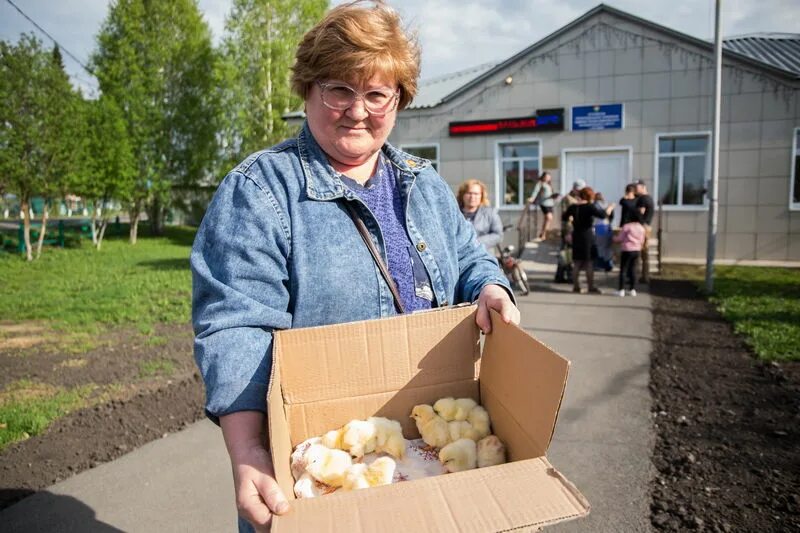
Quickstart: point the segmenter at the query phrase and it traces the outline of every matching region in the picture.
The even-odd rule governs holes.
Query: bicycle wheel
[[[512,275],[514,282],[523,295],[528,295],[530,291],[529,284],[528,285],[527,275],[520,265],[516,264],[513,268]]]

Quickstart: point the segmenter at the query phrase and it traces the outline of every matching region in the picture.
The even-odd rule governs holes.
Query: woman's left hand
[[[518,325],[520,320],[520,313],[518,309],[514,304],[505,289],[498,285],[487,285],[481,291],[478,300],[478,307],[476,317],[476,323],[481,330],[486,334],[491,333],[491,328],[490,309],[497,311],[505,323],[513,323]]]

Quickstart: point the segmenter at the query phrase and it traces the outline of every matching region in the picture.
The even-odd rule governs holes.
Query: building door
[[[577,179],[582,179],[596,192],[601,192],[607,202],[616,204],[624,194],[625,185],[631,182],[629,163],[629,152],[625,150],[593,151],[570,151],[566,149],[565,173],[566,177],[563,188],[566,193]]]

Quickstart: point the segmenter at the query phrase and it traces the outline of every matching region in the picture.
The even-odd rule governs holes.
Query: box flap
[[[486,336],[481,364],[480,379],[481,402],[490,414],[494,432],[503,439],[507,446],[510,461],[545,456],[555,428],[557,417],[567,380],[570,363],[550,348],[537,340],[516,325],[504,323],[498,314],[491,311],[493,333]]]
[[[291,438],[293,445],[342,425],[353,418],[363,418],[377,414],[397,418],[411,434],[416,432],[408,416],[408,400],[430,403],[441,397],[443,390],[472,391],[470,395],[478,399],[477,376],[480,355],[479,331],[475,323],[475,305],[380,319],[320,327],[292,329],[276,332],[272,363],[280,368],[281,395],[291,430]],[[350,407],[343,409],[332,409],[337,405]]]
[[[380,416],[401,422],[404,436],[408,439],[418,438],[419,434],[414,421],[410,416],[411,406],[423,403],[431,403],[437,399],[446,396],[479,398],[479,388],[478,381],[470,379],[433,386],[404,388],[396,392],[389,392],[354,398],[346,398],[294,405],[285,405],[285,411],[288,419],[292,447],[306,439],[300,437],[307,435],[313,436],[321,433],[312,428],[324,427],[328,430],[338,427],[353,419],[365,419],[371,416]]]
[[[286,515],[273,518],[272,533],[291,533],[348,531],[355,532],[393,531],[470,532],[505,531],[547,525],[589,514],[589,504],[575,488],[542,457],[498,466],[351,492],[338,493],[323,497],[293,501],[291,511]]]

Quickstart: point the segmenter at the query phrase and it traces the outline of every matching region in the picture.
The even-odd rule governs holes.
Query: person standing
[[[490,206],[487,187],[481,180],[471,179],[462,183],[459,187],[457,197],[458,203],[465,218],[473,225],[479,242],[492,254],[494,250],[502,241],[503,235],[503,225],[500,217],[496,210]]]
[[[231,464],[240,531],[269,531],[273,515],[289,512],[290,504],[275,480],[266,421],[266,397],[272,369],[273,331],[381,318],[418,310],[476,301],[476,325],[491,334],[491,309],[506,323],[520,323],[510,286],[491,254],[477,241],[473,227],[463,217],[451,189],[428,161],[400,151],[387,142],[398,113],[412,102],[418,85],[420,56],[415,38],[407,33],[398,14],[383,2],[354,2],[335,6],[300,40],[291,77],[292,90],[303,99],[307,118],[298,136],[248,156],[222,180],[198,229],[190,257],[192,276],[192,321],[195,335],[194,354],[206,387],[205,413],[220,426]]]
[[[645,236],[641,251],[641,272],[640,281],[643,283],[649,283],[650,278],[649,273],[649,255],[648,251],[649,243],[652,233],[652,221],[654,214],[654,203],[652,197],[648,194],[647,187],[642,179],[636,181],[636,206],[641,218],[640,218],[645,230]]]
[[[614,241],[620,243],[621,253],[619,279],[617,295],[623,298],[626,294],[624,287],[624,278],[627,277],[628,283],[628,290],[627,294],[631,296],[636,296],[636,267],[645,238],[645,227],[637,220],[633,220],[623,225],[618,235],[614,237]]]
[[[555,200],[559,195],[553,192],[552,185],[552,178],[549,172],[544,172],[538,181],[533,190],[529,199],[529,203],[539,206],[544,218],[542,228],[537,237],[540,240],[545,240],[548,232],[552,223]]]
[[[641,214],[637,206],[636,184],[632,183],[627,185],[626,186],[624,196],[619,200],[620,210],[620,215],[619,228],[632,221],[637,221],[641,222]]]
[[[573,228],[572,233],[573,285],[573,292],[580,293],[580,270],[586,271],[588,292],[600,294],[602,291],[594,285],[594,275],[592,250],[595,243],[593,228],[594,218],[604,218],[613,212],[614,204],[609,205],[604,210],[595,203],[595,192],[589,187],[584,187],[578,194],[579,202],[570,206],[562,216],[563,222],[571,222]]]

